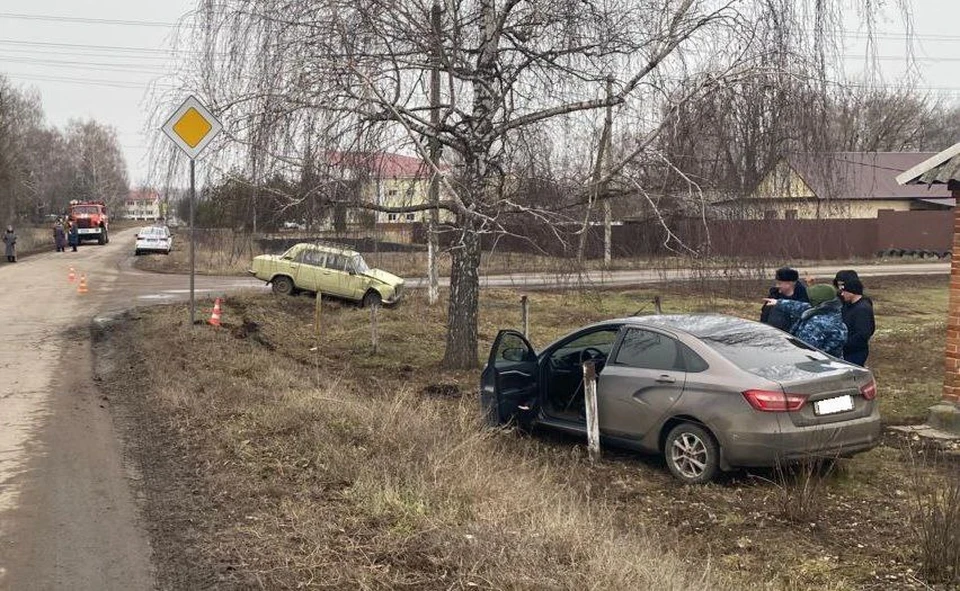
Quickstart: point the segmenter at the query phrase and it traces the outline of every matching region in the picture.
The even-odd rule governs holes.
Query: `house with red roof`
[[[389,207],[401,207],[428,204],[430,179],[434,171],[430,164],[421,158],[386,152],[355,152],[330,152],[325,156],[332,175],[344,180],[358,182],[359,198],[368,203]],[[427,221],[429,211],[387,213],[377,211],[372,214],[377,224],[401,224]],[[364,215],[361,210],[348,214],[348,219],[355,223]],[[441,219],[446,219],[449,214],[441,210]],[[441,199],[445,191],[441,183]],[[442,175],[448,168],[441,167]]]
[[[897,176],[930,158],[934,153],[910,152],[843,152],[816,154],[796,154],[783,159],[749,197],[723,201],[717,204],[726,217],[744,219],[877,219],[879,211],[949,210],[954,207],[955,201],[950,191],[943,185],[899,185]]]

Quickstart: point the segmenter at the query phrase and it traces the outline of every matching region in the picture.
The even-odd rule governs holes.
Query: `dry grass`
[[[350,305],[325,304],[319,344],[311,326],[314,302],[308,298],[231,297],[224,304],[225,329],[187,328],[183,307],[153,308],[112,340],[124,358],[109,381],[119,384],[110,399],[119,405],[146,398],[154,407],[145,421],[159,421],[172,444],[158,437],[160,448],[187,447],[174,458],[197,483],[188,485],[187,502],[210,501],[210,509],[186,511],[183,527],[191,536],[168,546],[187,554],[178,570],[208,566],[221,588],[456,588],[856,589],[866,582],[908,581],[904,499],[889,492],[907,489],[900,461],[878,450],[857,458],[827,478],[797,479],[792,484],[815,488],[802,515],[783,514],[784,490],[751,479],[691,489],[676,486],[661,466],[644,467],[636,457],[609,455],[601,465],[589,465],[582,447],[572,442],[481,430],[475,393],[478,373],[441,371],[445,307],[429,307],[418,292],[380,315],[380,355],[371,356],[369,314]],[[710,292],[693,283],[636,290],[531,294],[531,341],[540,347],[584,323],[653,309],[653,296],[662,295],[664,312],[718,311],[754,317],[765,283],[733,280]],[[870,281],[880,327],[936,331],[946,281],[887,279]],[[931,343],[907,357],[895,355],[898,331],[878,334],[873,367],[881,377],[881,412],[892,417],[909,417],[930,392],[912,392],[915,364],[932,365],[939,353]],[[493,289],[482,293],[478,358],[484,357],[497,329],[520,325],[519,293]],[[170,478],[146,478],[162,489]]]
[[[909,460],[911,468],[910,493],[911,500],[910,523],[924,574],[931,581],[960,586],[960,467],[955,456],[951,459],[934,449],[923,450],[916,446],[908,446],[904,452]]]
[[[325,311],[331,326],[328,338],[346,346],[311,353],[312,331],[302,323],[310,314],[310,301],[285,300],[278,308],[268,297],[227,302],[225,317],[248,322],[248,334],[182,326],[178,307],[148,310],[131,336],[143,365],[136,370],[150,385],[137,393],[154,397],[173,431],[193,442],[206,475],[203,483],[219,506],[230,509],[213,524],[201,553],[231,566],[225,575],[232,585],[272,588],[565,589],[581,588],[736,589],[703,564],[695,566],[670,551],[653,535],[620,526],[612,510],[568,484],[587,463],[578,453],[555,463],[546,460],[536,444],[503,432],[481,430],[474,396],[448,403],[424,396],[421,379],[413,377],[410,366],[387,364],[377,376],[368,376],[350,363],[350,328],[340,321],[367,317],[361,311],[334,306]]]

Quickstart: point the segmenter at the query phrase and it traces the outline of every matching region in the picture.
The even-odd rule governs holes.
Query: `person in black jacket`
[[[832,282],[833,286],[839,295],[841,289],[846,281],[851,280],[859,280],[858,273],[854,270],[839,270],[836,274]]]
[[[784,267],[776,270],[776,286],[770,289],[768,299],[778,300],[782,299],[809,302],[809,299],[805,285],[799,280],[799,271],[788,267]],[[760,321],[784,331],[788,333],[794,321],[775,306],[765,305],[761,311]]]
[[[845,279],[841,285],[839,295],[844,303],[842,313],[844,323],[847,327],[847,339],[843,349],[843,358],[847,361],[863,367],[869,354],[869,341],[875,331],[875,321],[873,308],[871,300],[863,295],[864,290],[862,282],[858,279]]]

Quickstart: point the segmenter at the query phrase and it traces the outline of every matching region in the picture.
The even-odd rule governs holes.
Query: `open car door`
[[[535,351],[524,336],[515,330],[501,330],[493,343],[487,365],[481,375],[481,406],[487,423],[493,426],[506,424],[513,421],[524,424],[534,417],[538,394],[538,359]]]

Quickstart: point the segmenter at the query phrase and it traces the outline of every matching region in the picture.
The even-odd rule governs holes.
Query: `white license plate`
[[[814,402],[814,410],[816,415],[824,415],[833,414],[846,411],[853,410],[854,406],[853,400],[850,394]]]
[[[99,229],[91,228],[80,228],[82,229],[78,229],[78,233],[83,234],[95,234],[99,233]]]

